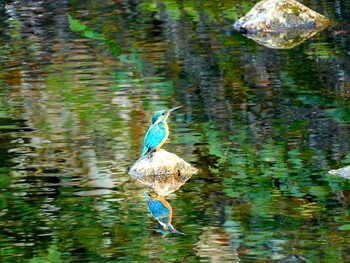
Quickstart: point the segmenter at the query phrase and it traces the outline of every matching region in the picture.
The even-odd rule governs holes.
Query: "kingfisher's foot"
[[[152,150],[152,152],[156,152],[160,150],[160,148],[156,148]]]

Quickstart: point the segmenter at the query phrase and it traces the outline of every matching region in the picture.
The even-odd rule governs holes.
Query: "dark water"
[[[0,168],[0,262],[309,262],[350,262],[350,184],[346,179],[330,176],[327,172],[350,164],[349,142],[350,136],[350,37],[350,1],[302,1],[308,6],[332,19],[334,24],[292,50],[272,50],[259,45],[234,31],[230,24],[253,7],[251,1],[62,1],[6,1],[0,4]],[[143,192],[149,189],[127,175],[128,168],[138,157],[154,110],[178,106],[183,106],[170,120],[171,136],[163,148],[175,153],[201,170],[177,191],[166,198],[174,209],[173,225],[187,235],[163,235],[157,231],[155,222],[148,211]]]

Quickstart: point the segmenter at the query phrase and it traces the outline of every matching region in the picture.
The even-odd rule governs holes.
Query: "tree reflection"
[[[197,1],[164,1],[170,5],[156,5],[151,1],[100,1],[9,1],[14,8],[0,9],[3,19],[0,23],[1,61],[1,163],[0,168],[1,262],[46,260],[54,255],[63,262],[109,262],[113,261],[138,262],[180,261],[179,254],[185,262],[207,261],[216,262],[232,262],[238,257],[243,261],[271,261],[275,251],[286,256],[293,251],[307,256],[308,260],[345,261],[348,252],[349,182],[342,178],[324,177],[323,172],[350,164],[349,145],[349,85],[350,74],[348,34],[337,34],[348,28],[350,1],[338,1],[333,5],[326,0],[311,4],[319,12],[335,16],[343,21],[292,50],[271,50],[256,44],[237,33],[231,33],[220,30],[224,24],[228,25],[251,8],[252,2],[238,0],[233,8],[232,1],[205,1],[199,5]],[[204,171],[191,184],[174,207],[174,224],[177,228],[181,217],[182,230],[196,240],[174,244],[173,240],[152,239],[144,219],[147,212],[143,194],[124,171],[138,154],[148,120],[146,116],[157,107],[177,103],[187,109],[177,117],[176,132],[169,147],[176,147],[183,157]],[[179,189],[190,178],[180,174],[136,178],[164,197]],[[273,240],[286,240],[282,248]],[[149,192],[150,199],[160,200]],[[162,22],[155,27],[155,18]],[[147,218],[146,223],[155,223]]]

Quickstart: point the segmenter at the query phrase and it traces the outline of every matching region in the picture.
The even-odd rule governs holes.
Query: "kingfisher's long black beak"
[[[179,106],[174,108],[168,110],[168,112],[167,110],[168,114],[172,113],[172,112],[177,110],[181,108],[183,106]]]
[[[175,229],[174,232],[174,233],[184,235],[188,235],[184,233]]]

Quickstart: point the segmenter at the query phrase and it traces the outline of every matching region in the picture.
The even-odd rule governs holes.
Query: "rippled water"
[[[342,167],[350,164],[349,145],[350,130],[349,94],[350,72],[348,35],[350,7],[348,1],[302,1],[307,5],[332,19],[333,25],[291,50],[274,50],[263,47],[233,30],[230,24],[253,6],[246,1],[205,1],[201,2],[149,1],[8,1],[0,6],[0,83],[0,262],[309,262],[348,262],[350,254],[349,181],[326,174],[328,170]],[[161,235],[147,208],[143,192],[153,192],[126,173],[137,159],[154,110],[182,106],[170,119],[171,135],[164,148],[178,155],[202,171],[166,199],[173,208],[173,225],[187,235]]]

